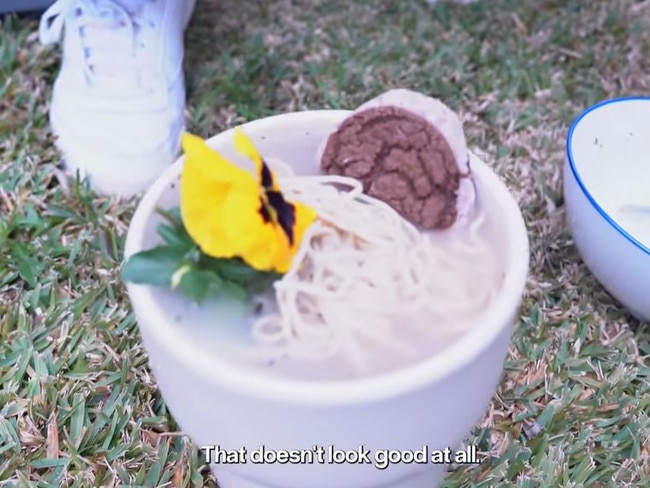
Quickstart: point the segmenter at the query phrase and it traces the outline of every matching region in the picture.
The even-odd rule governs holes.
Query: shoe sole
[[[81,180],[87,177],[91,187],[96,193],[104,195],[108,194],[123,198],[129,198],[147,190],[155,181],[177,158],[178,153],[172,154],[167,146],[162,145],[154,151],[134,155],[116,154],[111,152],[109,147],[101,150],[83,143],[83,139],[78,136],[71,130],[61,123],[56,110],[50,110],[50,124],[56,137],[55,143],[63,157],[64,171],[73,177],[79,176]],[[177,132],[178,141],[183,130],[182,126]],[[74,141],[73,145],[68,141]]]

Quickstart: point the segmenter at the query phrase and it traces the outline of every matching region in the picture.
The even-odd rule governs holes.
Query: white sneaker
[[[40,40],[45,44],[58,42],[65,24],[62,65],[54,85],[50,113],[50,122],[59,147],[63,154],[67,171],[74,175],[78,172],[81,178],[88,176],[93,189],[98,192],[128,197],[147,189],[166,167],[176,159],[184,124],[185,90],[182,67],[183,53],[183,33],[192,13],[195,0],[57,0],[42,16],[39,31]]]

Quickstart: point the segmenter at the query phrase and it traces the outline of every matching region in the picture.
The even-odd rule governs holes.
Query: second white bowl
[[[564,193],[568,222],[575,244],[587,266],[606,289],[639,319],[650,320],[650,123],[650,98],[620,98],[602,102],[586,110],[572,123],[567,140],[567,154],[564,172]]]

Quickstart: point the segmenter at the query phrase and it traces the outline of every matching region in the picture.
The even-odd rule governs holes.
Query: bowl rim
[[[610,104],[641,101],[650,102],[650,96],[628,96],[626,97],[618,97],[601,101],[589,107],[583,111],[572,121],[567,135],[566,144],[566,154],[569,167],[579,187],[590,203],[594,208],[605,220],[609,224],[620,234],[633,245],[645,254],[650,255],[650,244],[646,245],[642,242],[633,236],[626,230],[606,211],[600,206],[594,196],[590,193],[581,177],[573,156],[573,136],[581,121],[592,112]]]
[[[441,352],[408,366],[375,376],[334,381],[311,381],[261,374],[230,361],[225,361],[198,348],[181,332],[174,327],[171,318],[164,315],[156,303],[156,289],[150,286],[126,283],[128,294],[134,310],[138,308],[148,315],[147,321],[155,324],[157,345],[190,370],[225,389],[253,398],[285,404],[322,407],[361,404],[392,399],[423,388],[438,381],[442,381],[468,365],[488,348],[501,333],[508,329],[510,338],[527,282],[530,261],[528,233],[520,208],[503,180],[485,163],[471,153],[474,174],[493,190],[489,194],[498,200],[501,219],[507,221],[511,251],[501,290],[481,319],[481,327],[475,327]],[[183,155],[161,175],[140,201],[131,221],[125,243],[124,258],[141,249],[146,223],[165,188],[177,180],[183,160]],[[281,118],[297,126],[312,117],[321,117],[336,125],[351,111],[344,110],[310,110],[285,113],[255,120],[241,125],[244,130],[249,129],[252,137],[255,129],[263,130],[265,126],[272,126]],[[223,139],[231,139],[234,129],[228,129],[206,140],[210,146]]]

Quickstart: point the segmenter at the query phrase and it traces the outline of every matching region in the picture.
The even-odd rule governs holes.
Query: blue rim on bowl
[[[646,254],[650,255],[650,248],[631,235],[622,227],[600,206],[592,195],[588,190],[582,180],[574,162],[572,146],[573,133],[583,118],[595,110],[609,104],[615,103],[635,101],[643,101],[650,102],[650,97],[640,96],[634,97],[622,97],[605,100],[598,103],[588,108],[578,115],[572,122],[567,136],[566,149],[568,162],[572,173],[582,191],[593,206],[600,215],[619,233],[636,247]]]

